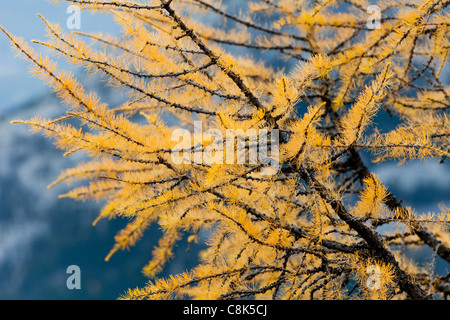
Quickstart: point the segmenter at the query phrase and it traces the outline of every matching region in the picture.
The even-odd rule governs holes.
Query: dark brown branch
[[[374,258],[390,265],[394,268],[396,277],[395,281],[398,283],[399,287],[409,295],[412,299],[419,300],[428,300],[433,298],[422,289],[422,288],[413,282],[409,275],[400,268],[393,254],[385,247],[383,239],[378,233],[351,216],[340,201],[332,198],[328,195],[331,193],[327,191],[326,188],[317,181],[312,173],[308,172],[307,169],[302,166],[300,169],[300,173],[303,179],[328,203],[329,203],[338,216],[352,229],[356,231],[367,243],[374,254]]]
[[[264,110],[263,106],[259,100],[250,90],[244,83],[242,79],[235,73],[231,70],[227,68],[220,63],[220,58],[213,53],[201,40],[193,31],[193,30],[187,27],[185,23],[184,23],[170,6],[170,1],[168,2],[161,0],[162,6],[167,12],[172,19],[176,22],[178,26],[214,63],[216,65],[232,80],[247,98],[250,103],[258,109]]]

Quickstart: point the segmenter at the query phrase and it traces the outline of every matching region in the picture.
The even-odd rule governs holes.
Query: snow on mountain
[[[63,157],[63,152],[56,149],[51,140],[39,134],[31,134],[27,125],[11,124],[11,120],[26,120],[36,115],[52,118],[65,114],[65,108],[53,94],[45,92],[0,116],[0,299],[114,299],[130,287],[143,286],[147,280],[140,271],[150,258],[153,247],[161,234],[157,227],[151,228],[142,241],[129,252],[119,252],[107,263],[103,260],[113,245],[113,238],[117,231],[125,225],[126,221],[101,221],[95,228],[91,225],[103,203],[88,202],[84,203],[76,202],[70,199],[59,199],[58,195],[69,190],[63,183],[51,189],[46,189],[59,175],[61,171],[89,159],[82,153],[75,153],[68,157]],[[106,89],[97,78],[88,79],[81,77],[80,81],[90,90],[100,93],[103,101],[115,107],[124,100],[117,92]],[[179,245],[177,256],[166,269],[171,272],[180,272],[186,267],[195,263],[196,256],[185,252],[186,246]],[[66,286],[66,268],[73,264],[80,266],[82,274],[82,290],[69,290]]]
[[[92,228],[91,223],[98,213],[101,203],[77,203],[69,199],[58,199],[58,195],[68,189],[63,185],[48,190],[47,186],[56,179],[61,171],[83,160],[83,154],[77,154],[64,158],[61,151],[55,149],[51,141],[40,135],[31,135],[25,125],[10,124],[11,120],[28,119],[37,114],[47,118],[64,114],[64,108],[40,81],[27,73],[28,63],[15,57],[5,36],[0,35],[0,299],[114,299],[129,287],[140,286],[146,282],[139,271],[147,262],[160,230],[151,230],[146,238],[129,252],[119,252],[107,263],[103,260],[113,244],[113,235],[125,224],[121,221],[105,221]],[[450,158],[443,165],[431,160],[428,164],[413,161],[399,168],[396,164],[370,165],[392,191],[407,204],[417,207],[423,211],[434,210],[437,201],[443,201],[450,207]],[[20,11],[16,0],[3,2],[0,14],[0,24],[12,33],[23,36],[28,40],[35,38],[44,39],[44,27],[35,12],[39,12],[52,21],[64,24],[67,17],[66,6],[54,6],[43,0],[20,0]],[[172,273],[180,272],[195,262],[195,255],[185,253],[185,248],[181,244],[173,262],[166,269]],[[66,267],[72,264],[80,265],[82,273],[82,290],[68,290],[66,286]],[[97,30],[109,26],[101,16],[91,17],[85,14],[82,21],[83,31]],[[88,89],[103,91],[98,80],[92,79]],[[114,104],[121,98],[111,94],[105,98]]]

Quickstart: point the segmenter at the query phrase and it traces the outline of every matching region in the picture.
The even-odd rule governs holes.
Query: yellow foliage
[[[47,41],[33,41],[54,53],[53,59],[65,59],[92,74],[103,74],[109,86],[121,88],[128,101],[117,107],[108,106],[96,93],[88,93],[74,75],[59,68],[56,63],[1,27],[15,49],[33,64],[32,72],[51,87],[67,107],[66,115],[50,120],[37,116],[21,123],[54,139],[56,145],[69,155],[82,150],[93,160],[64,171],[49,188],[63,182],[87,181],[62,195],[78,200],[106,201],[94,225],[101,219],[124,218],[129,222],[118,234],[106,260],[112,259],[115,252],[134,246],[152,224],[158,224],[163,233],[142,273],[153,279],[143,288],[131,289],[120,297],[127,299],[169,299],[173,298],[232,299],[253,297],[257,299],[427,299],[429,293],[446,295],[430,284],[436,281],[435,271],[414,269],[394,247],[424,245],[449,263],[449,212],[444,206],[438,214],[417,215],[413,208],[405,208],[364,162],[360,152],[369,151],[372,161],[424,159],[443,161],[450,156],[449,88],[442,79],[448,67],[450,24],[447,2],[435,0],[383,0],[378,3],[383,15],[378,28],[372,29],[368,23],[367,1],[331,1],[269,0],[248,2],[248,10],[239,14],[213,0],[171,1],[157,0],[147,3],[117,0],[105,2],[69,0],[87,10],[111,13],[123,33],[118,36],[66,32],[59,26],[42,18],[48,33]],[[186,232],[189,245],[202,241],[201,232],[207,233],[206,248],[200,253],[198,265],[185,273],[161,279],[157,276],[173,256],[173,248]],[[205,151],[217,144],[216,152],[223,152],[223,163],[205,162]],[[377,121],[381,112],[398,118],[399,124],[390,129]],[[384,232],[379,225],[399,226],[392,235]],[[246,160],[237,163],[239,150]],[[278,63],[273,67],[267,57]]]

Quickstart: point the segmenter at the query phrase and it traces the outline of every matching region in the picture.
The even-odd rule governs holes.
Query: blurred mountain
[[[105,262],[104,258],[112,247],[115,233],[125,225],[125,221],[101,221],[95,228],[91,224],[98,214],[102,203],[88,202],[84,203],[76,202],[70,199],[58,199],[58,195],[67,191],[69,187],[62,185],[48,190],[47,186],[57,178],[62,170],[85,160],[82,153],[63,158],[63,153],[54,146],[50,140],[39,134],[32,135],[26,125],[10,124],[11,120],[26,120],[38,114],[44,117],[56,117],[65,113],[64,108],[52,94],[45,94],[25,103],[0,117],[0,299],[114,299],[130,287],[143,286],[147,280],[140,271],[150,258],[152,250],[161,232],[155,227],[149,230],[143,240],[130,250],[116,253],[109,262]],[[196,261],[196,254],[185,254],[186,248],[181,245],[174,261],[167,266],[165,274],[182,272]],[[66,268],[73,263],[81,268],[81,290],[69,290],[66,286],[67,277]],[[98,79],[93,79],[88,86],[90,90],[102,93],[103,101],[111,103],[120,103],[120,96],[105,90]]]
[[[124,221],[101,221],[95,228],[91,224],[99,212],[102,203],[87,202],[82,203],[67,199],[58,199],[58,195],[69,189],[64,184],[48,190],[47,186],[55,180],[63,169],[71,167],[85,159],[82,153],[64,157],[49,139],[38,134],[32,135],[26,125],[10,124],[11,120],[28,119],[37,114],[46,117],[56,117],[64,114],[65,109],[52,94],[45,94],[25,103],[0,117],[0,299],[114,299],[130,287],[143,286],[147,280],[140,271],[150,258],[151,252],[160,234],[156,226],[150,229],[142,241],[129,251],[116,253],[108,263],[103,260],[113,244],[113,238],[117,231],[125,225]],[[366,158],[366,162],[380,177],[392,192],[404,201],[405,205],[410,205],[422,212],[437,210],[436,204],[441,201],[450,206],[449,162],[430,161],[426,163],[414,161],[400,167],[393,163],[374,165]],[[162,276],[179,273],[196,264],[198,247],[190,253],[186,253],[186,246],[182,241],[175,254],[175,258],[166,268]],[[82,290],[70,290],[66,288],[67,267],[73,264],[81,267]],[[112,105],[121,103],[121,96],[105,89],[97,79],[91,79],[87,86],[93,91],[99,92],[105,101]],[[424,264],[430,261],[431,251],[427,249],[408,251],[409,256],[420,256]],[[438,259],[437,273],[448,272],[448,264]],[[389,126],[391,119],[383,119],[382,112],[377,120]]]
[[[147,280],[140,271],[150,258],[152,249],[160,235],[160,230],[154,227],[149,230],[143,240],[129,251],[116,253],[108,263],[103,260],[113,245],[113,236],[125,225],[124,221],[102,221],[94,228],[91,224],[103,204],[91,202],[81,203],[68,199],[58,199],[58,195],[68,190],[64,184],[48,190],[47,186],[57,178],[62,170],[85,160],[83,153],[64,158],[61,151],[57,150],[50,140],[40,135],[31,135],[26,125],[10,124],[10,120],[27,119],[38,114],[44,117],[58,117],[66,111],[53,94],[47,93],[39,80],[26,73],[28,63],[15,57],[5,36],[0,36],[0,293],[0,299],[114,299],[130,287],[142,286]],[[442,202],[450,207],[450,158],[441,164],[436,160],[426,162],[412,161],[400,167],[394,163],[372,164],[368,155],[364,154],[365,163],[375,172],[392,192],[408,206],[416,208],[418,213],[438,210],[437,203]],[[44,27],[35,13],[39,12],[52,21],[64,24],[67,17],[66,6],[53,6],[42,0],[21,0],[21,9],[15,1],[5,1],[0,12],[0,24],[13,33],[24,37],[28,40],[35,38],[44,39]],[[181,241],[174,258],[160,276],[179,273],[189,268],[196,263],[198,247],[187,253],[185,243]],[[90,91],[97,91],[104,101],[117,106],[121,101],[121,96],[104,88],[98,79],[84,80]],[[105,17],[85,14],[83,18],[83,32],[99,30],[113,32]],[[81,268],[81,290],[70,290],[66,288],[67,267],[74,264]],[[389,117],[382,109],[375,120],[382,132],[396,126],[398,120]],[[263,57],[251,52],[276,67],[285,67],[287,72],[294,66],[294,62],[282,63],[270,52],[265,52]],[[424,264],[429,262],[431,254],[429,249],[409,251],[410,256],[420,256]],[[230,11],[238,10],[246,1],[226,0]],[[448,265],[438,258],[437,273],[450,272]],[[204,22],[215,22],[217,16],[203,16]],[[241,55],[247,52],[238,48],[227,48]],[[450,83],[450,73],[447,69],[443,74],[449,74],[443,84]]]

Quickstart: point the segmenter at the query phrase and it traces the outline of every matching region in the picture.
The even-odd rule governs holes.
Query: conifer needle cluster
[[[433,270],[405,257],[399,248],[425,246],[446,262],[450,262],[449,208],[436,213],[417,212],[403,204],[368,167],[361,155],[364,151],[374,162],[395,161],[401,163],[416,159],[443,162],[450,156],[450,87],[443,82],[450,49],[450,0],[379,0],[381,19],[378,28],[368,28],[368,0],[271,0],[249,1],[239,12],[216,0],[165,0],[131,1],[65,0],[86,10],[106,12],[112,15],[123,32],[119,36],[69,31],[41,17],[49,37],[32,46],[1,28],[13,45],[33,65],[33,72],[49,85],[68,108],[65,116],[54,119],[35,117],[23,123],[51,138],[68,156],[76,152],[85,152],[91,160],[63,172],[55,183],[87,181],[62,196],[79,200],[101,200],[106,201],[97,219],[127,218],[128,225],[115,236],[115,243],[105,260],[137,243],[153,223],[164,231],[142,271],[150,278],[148,285],[125,292],[121,299],[160,299],[183,298],[210,299],[417,299],[441,298],[449,295],[449,275],[437,276]],[[173,141],[171,133],[178,128],[192,129],[194,121],[201,121],[204,130],[215,129],[225,135],[228,130],[279,132],[279,170],[270,175],[262,174],[263,163],[205,163],[194,159],[196,152],[206,150],[213,140],[202,139],[188,150],[192,162],[173,163],[172,151],[179,141]],[[53,51],[53,56],[83,67],[90,74],[102,74],[110,86],[119,87],[128,99],[123,105],[109,106],[94,92],[88,92],[70,72],[60,69],[55,61],[34,50],[37,44]],[[207,234],[206,249],[201,252],[198,265],[184,273],[166,278],[158,278],[178,242],[186,238],[194,244],[201,234]],[[382,112],[398,120],[398,125],[386,131],[374,120]],[[264,56],[276,60],[276,66],[264,60]]]

